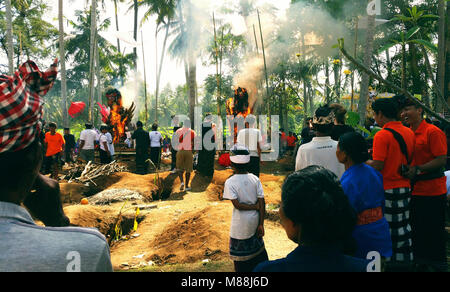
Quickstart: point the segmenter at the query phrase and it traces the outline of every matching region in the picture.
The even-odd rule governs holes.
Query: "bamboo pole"
[[[259,50],[257,38],[256,33],[255,25],[253,23],[254,40],[255,38],[256,50],[257,54],[259,54]]]
[[[270,99],[269,84],[268,80],[267,67],[265,51],[263,35],[261,25],[260,15],[259,10],[257,10],[259,26],[261,39],[261,44],[263,53],[264,65],[264,69],[266,82],[267,100],[268,98],[267,107],[267,113],[270,120],[270,113],[271,115],[270,108]]]

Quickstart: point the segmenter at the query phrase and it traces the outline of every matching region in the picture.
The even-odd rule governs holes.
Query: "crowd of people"
[[[263,186],[259,178],[262,136],[252,118],[246,119],[245,128],[237,134],[237,143],[229,150],[231,165],[235,174],[224,183],[223,199],[230,200],[233,206],[229,245],[236,272],[329,271],[364,272],[368,270],[368,254],[375,252],[382,256],[383,269],[387,271],[447,271],[445,218],[447,194],[446,179],[444,172],[447,162],[447,138],[444,131],[424,120],[423,110],[412,101],[400,96],[390,99],[379,99],[372,104],[376,125],[382,128],[375,136],[372,145],[360,134],[345,125],[345,109],[340,105],[320,106],[312,119],[307,120],[308,128],[302,132],[301,142],[295,154],[296,160],[295,171],[287,176],[281,191],[280,220],[288,238],[299,246],[285,258],[270,261],[264,243],[264,220],[266,209]],[[69,129],[65,129],[65,138],[56,132],[57,124],[49,123],[49,131],[42,136],[42,98],[52,86],[57,74],[57,62],[47,72],[41,72],[33,62],[29,61],[20,68],[21,73],[13,76],[0,76],[0,99],[2,119],[0,125],[0,248],[0,255],[0,271],[112,271],[109,247],[105,237],[96,230],[68,227],[70,220],[65,216],[60,199],[58,181],[58,164],[63,154],[67,161],[71,159],[75,143]],[[180,125],[175,125],[171,145],[174,173],[178,174],[183,192],[189,190],[197,134],[191,127],[188,119]],[[146,132],[138,121],[137,129],[130,137],[136,141],[136,169],[145,172],[148,159],[158,169],[164,141],[156,123],[150,132]],[[95,154],[95,141],[99,141],[101,163],[108,163],[114,154],[112,139],[107,127],[102,126],[99,134],[89,123],[80,135],[79,156],[86,161],[93,161]],[[216,148],[204,146],[199,154],[200,169],[210,176]],[[215,143],[215,126],[208,115],[202,126],[202,137],[213,129],[210,142]],[[295,139],[281,131],[280,140],[283,149],[294,149]],[[43,157],[52,179],[40,173]],[[47,227],[38,227],[32,218],[40,219]]]
[[[80,134],[78,141],[75,140],[75,136],[71,132],[70,128],[64,128],[64,136],[57,132],[57,124],[51,121],[47,127],[43,121],[44,130],[40,133],[40,141],[43,146],[44,161],[41,170],[42,174],[51,174],[51,178],[58,180],[59,172],[62,166],[66,163],[74,163],[79,159],[85,162],[95,162],[96,150],[99,154],[99,162],[102,164],[108,164],[112,162],[114,158],[115,152],[113,141],[113,136],[111,133],[111,127],[105,125],[101,125],[99,130],[95,129],[91,123],[85,123],[85,129]]]

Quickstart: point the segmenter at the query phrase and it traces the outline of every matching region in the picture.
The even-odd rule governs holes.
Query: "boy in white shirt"
[[[265,207],[264,194],[261,182],[255,175],[248,173],[247,166],[250,161],[250,152],[245,146],[235,145],[230,152],[231,165],[236,173],[225,182],[223,199],[231,200],[234,206],[230,234],[230,257],[234,262],[235,272],[252,272],[255,267],[260,263],[268,260],[268,256],[265,247],[263,239],[264,233],[264,225]]]

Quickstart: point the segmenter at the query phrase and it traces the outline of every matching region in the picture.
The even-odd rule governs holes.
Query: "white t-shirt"
[[[153,131],[149,133],[149,134],[151,145],[149,146],[154,147],[161,147],[161,142],[162,136],[160,132],[156,131]]]
[[[105,133],[107,134],[101,134],[99,137],[100,150],[106,151],[103,143],[106,143],[111,156],[115,155],[114,154],[114,147],[111,134],[109,133]]]
[[[82,140],[84,141],[84,145],[82,149],[83,150],[93,150],[95,147],[95,143],[94,143],[97,137],[97,133],[92,129],[85,129],[87,130],[83,130],[80,135],[80,140]]]
[[[331,139],[331,137],[315,137],[311,142],[303,145],[299,148],[296,159],[296,165],[295,170],[297,171],[305,168],[309,166],[316,165],[321,166],[331,171],[337,175],[340,180],[345,170],[345,166],[337,160],[336,153],[338,142]]]
[[[259,157],[257,149],[258,143],[262,143],[262,137],[261,133],[259,129],[251,128],[247,128],[249,129],[244,129],[238,132],[237,141],[238,144],[245,145],[250,151],[250,155],[253,157]]]
[[[260,179],[252,174],[236,174],[231,177],[225,182],[223,199],[233,200],[237,199],[240,203],[251,205],[257,204],[258,198],[264,198],[263,188]],[[259,211],[255,210],[244,211],[238,210],[234,208],[232,218],[230,234],[230,237],[235,239],[242,240],[248,239],[255,235],[259,224]]]
[[[108,144],[108,140],[105,134],[101,134],[99,137],[99,141],[100,147],[101,150],[106,151],[104,145],[104,143]],[[109,146],[108,149],[109,151]]]
[[[111,133],[107,132],[106,135],[108,143],[107,144],[111,155],[112,157],[115,153],[114,145],[113,143],[113,139]]]

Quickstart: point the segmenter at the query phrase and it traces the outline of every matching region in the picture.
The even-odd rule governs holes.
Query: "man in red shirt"
[[[395,101],[391,99],[379,99],[373,103],[372,107],[375,113],[375,119],[377,124],[384,128],[375,135],[373,145],[373,160],[368,161],[367,163],[382,173],[385,192],[385,216],[390,226],[393,251],[393,255],[390,262],[402,269],[410,268],[413,258],[410,220],[409,215],[409,207],[411,199],[411,187],[410,180],[402,175],[402,166],[408,165],[413,153],[414,145],[414,134],[411,129],[405,127],[397,120],[399,108]],[[403,152],[398,139],[402,139],[405,147]]]
[[[296,144],[296,139],[292,132],[289,132],[289,136],[287,138],[288,150],[292,152],[293,152]]]
[[[49,126],[50,131],[45,134],[45,138],[46,152],[46,159],[51,169],[51,178],[58,180],[60,157],[63,150],[65,143],[64,139],[62,135],[56,132],[57,125],[54,123],[50,123]]]
[[[444,174],[447,156],[447,141],[445,133],[435,126],[426,122],[423,118],[423,109],[417,106],[410,100],[406,100],[401,107],[403,107],[401,115],[403,120],[409,124],[415,135],[415,148],[412,165],[408,175],[411,179],[413,183],[412,199],[411,204],[411,220],[413,245],[415,260],[421,270],[427,271],[431,270],[438,271],[447,271],[446,240],[445,222],[446,200],[447,189],[446,186],[446,178]]]
[[[179,137],[178,143],[174,143],[173,147],[177,150],[176,162],[176,166],[181,183],[181,187],[180,191],[190,191],[191,189],[189,185],[191,173],[193,170],[193,158],[194,142],[196,135],[195,131],[190,128],[190,119],[183,122],[183,127],[176,131],[176,136]],[[186,184],[186,189],[183,179],[183,175],[185,172]]]

